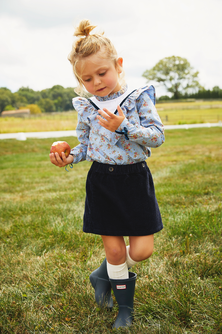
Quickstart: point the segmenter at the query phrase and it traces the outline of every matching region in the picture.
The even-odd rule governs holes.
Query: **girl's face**
[[[104,52],[100,51],[95,54],[87,57],[79,62],[78,66],[78,70],[80,77],[82,80],[83,84],[88,92],[95,95],[102,97],[119,91],[121,87],[119,81],[119,75],[122,71],[122,64],[123,60],[122,58],[118,58],[116,67],[114,61],[111,60],[104,57]]]

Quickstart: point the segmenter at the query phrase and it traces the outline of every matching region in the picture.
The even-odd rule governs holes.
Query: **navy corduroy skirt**
[[[97,162],[93,162],[87,176],[86,187],[86,193],[85,208],[83,228],[83,232],[102,235],[121,236],[140,236],[149,235],[160,231],[163,227],[160,212],[156,198],[152,176],[146,162],[142,162],[129,165],[116,165],[102,164]]]

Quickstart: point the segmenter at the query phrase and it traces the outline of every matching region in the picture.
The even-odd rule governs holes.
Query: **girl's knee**
[[[133,260],[138,262],[141,261],[148,259],[152,254],[153,252],[153,245],[151,245],[149,246],[137,248],[133,249],[135,248],[130,249],[130,256]]]
[[[152,255],[154,247],[154,236],[152,235],[146,235],[148,236],[130,237],[130,257],[135,261],[139,262],[147,259]]]
[[[123,237],[113,236],[102,236],[103,241],[107,260],[110,264],[117,265],[124,263],[126,260],[126,247],[125,242]]]
[[[106,249],[106,254],[107,260],[110,264],[117,265],[125,262],[126,258],[126,251],[124,247],[118,246],[114,246],[112,247],[108,247],[110,248]]]

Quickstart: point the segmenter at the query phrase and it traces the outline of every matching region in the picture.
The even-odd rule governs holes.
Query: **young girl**
[[[163,228],[151,174],[145,161],[151,154],[150,147],[159,147],[164,141],[163,126],[155,108],[155,92],[153,86],[147,86],[131,91],[122,82],[123,64],[123,59],[117,56],[117,52],[109,39],[100,34],[89,34],[95,27],[87,20],[83,20],[75,32],[75,36],[80,36],[73,45],[69,58],[79,85],[79,91],[83,93],[84,89],[94,96],[90,99],[79,97],[73,99],[73,104],[78,113],[77,135],[80,144],[72,149],[67,159],[63,153],[61,159],[57,153],[49,155],[51,162],[60,167],[86,160],[93,162],[88,174],[86,184],[86,194],[83,232],[101,235],[105,249],[106,257],[101,266],[90,275],[90,280],[95,292],[96,302],[101,306],[112,308],[113,304],[111,293],[112,288],[119,307],[119,313],[113,326],[114,328],[130,326],[132,322],[133,304],[136,274],[127,270],[134,265],[150,257],[153,251],[154,241],[154,234]],[[129,246],[125,245],[124,236],[129,236]]]

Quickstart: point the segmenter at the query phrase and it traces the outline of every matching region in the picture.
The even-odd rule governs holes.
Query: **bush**
[[[15,108],[11,105],[7,105],[4,109],[4,111],[15,110]]]
[[[41,110],[38,105],[34,104],[29,104],[31,105],[27,105],[26,109],[27,107],[29,109],[31,114],[40,114],[41,112]]]
[[[170,100],[170,97],[167,95],[163,95],[165,96],[162,96],[157,100],[160,101]]]

